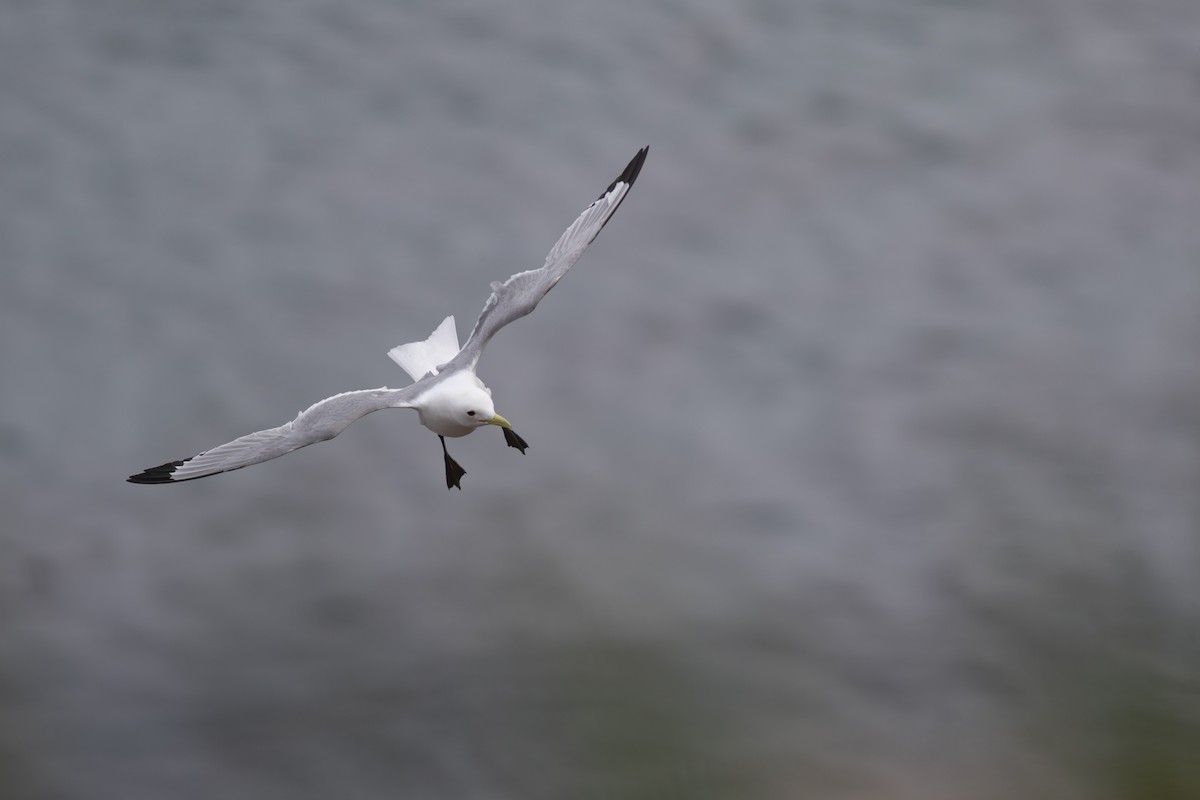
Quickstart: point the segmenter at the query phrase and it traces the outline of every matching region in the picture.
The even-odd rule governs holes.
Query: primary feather
[[[547,256],[542,268],[514,274],[502,283],[492,283],[492,291],[467,341],[452,361],[446,365],[447,369],[475,369],[484,348],[497,331],[511,322],[529,314],[575,263],[618,208],[639,174],[650,148],[644,147],[638,152],[625,169],[593,203],[585,209],[560,237]]]
[[[238,469],[273,459],[305,446],[333,438],[353,422],[369,413],[386,408],[411,407],[410,401],[415,394],[413,385],[404,389],[392,390],[386,387],[341,393],[322,400],[303,411],[293,420],[280,426],[252,433],[189,458],[151,468],[128,478],[128,482],[152,484],[184,481]]]

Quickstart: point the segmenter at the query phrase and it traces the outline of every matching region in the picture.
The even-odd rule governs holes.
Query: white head
[[[455,437],[464,436],[480,426],[491,425],[512,429],[508,420],[496,413],[489,390],[470,372],[465,371],[436,385],[416,403],[422,424],[439,435]]]

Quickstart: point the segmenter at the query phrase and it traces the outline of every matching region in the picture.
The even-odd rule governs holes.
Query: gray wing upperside
[[[281,426],[252,433],[184,460],[172,462],[148,469],[127,479],[132,483],[159,484],[191,480],[241,468],[276,458],[308,445],[333,438],[353,422],[369,413],[386,408],[412,407],[412,400],[425,387],[418,383],[402,389],[382,388],[341,393],[322,400],[303,411],[293,420]]]
[[[502,283],[493,282],[492,291],[468,339],[456,356],[442,368],[442,374],[460,369],[474,370],[484,348],[497,331],[511,322],[529,314],[574,264],[619,207],[640,172],[649,148],[645,146],[636,154],[623,171],[595,201],[566,230],[548,254],[542,268],[516,273]]]

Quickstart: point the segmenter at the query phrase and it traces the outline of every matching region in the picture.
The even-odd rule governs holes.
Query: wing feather
[[[575,263],[619,207],[639,174],[648,152],[647,146],[637,152],[624,170],[594,202],[570,225],[551,249],[542,268],[516,273],[502,283],[493,282],[492,292],[464,346],[442,371],[466,368],[474,370],[485,346],[501,327],[532,312],[539,302],[557,283]]]
[[[346,392],[329,397],[300,412],[295,419],[280,426],[252,433],[189,458],[151,468],[128,478],[128,482],[150,484],[172,483],[200,478],[241,468],[276,458],[308,445],[333,438],[353,422],[369,413],[386,408],[411,406],[411,398],[417,394],[415,385],[397,390],[385,388]]]

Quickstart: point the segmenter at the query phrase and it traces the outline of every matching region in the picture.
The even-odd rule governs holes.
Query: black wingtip
[[[618,183],[625,183],[632,186],[640,172],[649,150],[649,146],[645,146],[639,150],[623,171],[606,189],[597,199],[602,198],[614,189]]]
[[[186,459],[168,463],[147,469],[141,473],[127,478],[127,482],[141,484],[156,484],[175,483],[171,476],[175,469],[191,459]]]
[[[197,475],[193,477],[172,477],[175,470],[193,459],[185,458],[180,461],[174,461],[159,465],[136,475],[130,475],[125,480],[131,483],[181,483],[185,481],[193,481],[201,477],[207,477],[217,473],[210,473],[203,475]]]

